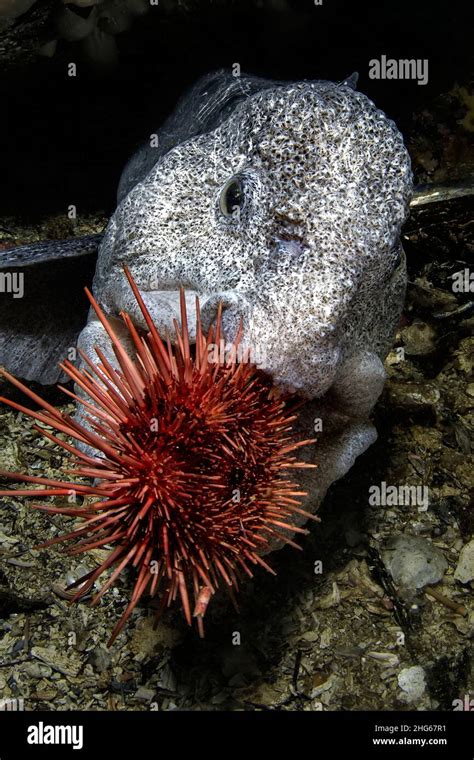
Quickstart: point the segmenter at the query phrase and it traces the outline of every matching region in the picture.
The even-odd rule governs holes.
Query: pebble
[[[329,647],[331,640],[332,636],[332,632],[330,627],[326,627],[323,631],[321,635],[320,642],[320,648],[323,649]]]
[[[455,579],[463,583],[468,583],[474,579],[474,538],[462,548],[457,566],[454,575]]]
[[[70,649],[65,652],[59,652],[55,650],[53,646],[47,647],[36,646],[31,648],[31,655],[35,658],[41,661],[63,675],[77,677],[81,663],[76,654]]]
[[[383,652],[367,651],[366,656],[377,661],[385,667],[397,667],[400,663],[399,657],[396,654],[388,652]]]
[[[391,380],[387,385],[387,392],[390,403],[393,407],[402,410],[412,411],[420,409],[429,409],[434,408],[440,399],[440,390],[432,383],[427,382],[423,383],[419,382],[399,382]]]
[[[424,669],[420,666],[414,666],[402,669],[398,676],[398,684],[403,693],[401,696],[402,701],[409,703],[416,701],[423,695],[426,686]]]
[[[177,685],[177,681],[176,676],[173,671],[169,664],[165,664],[161,670],[158,677],[156,681],[157,687],[164,690],[171,692],[175,692]]]
[[[429,324],[418,321],[403,329],[401,333],[405,349],[406,355],[425,355],[431,353],[436,347],[436,332]]]
[[[323,683],[318,683],[318,679],[316,677],[313,687],[312,687],[308,696],[312,699],[319,697],[326,691],[332,688],[335,679],[333,675],[329,675]]]
[[[155,694],[155,691],[151,689],[141,686],[136,692],[134,696],[138,700],[146,702],[151,702]]]
[[[32,678],[37,678],[37,679],[50,677],[52,674],[52,669],[47,665],[42,664],[37,662],[25,662],[20,665],[19,668],[22,672]]]
[[[96,672],[101,673],[108,669],[110,667],[111,659],[110,654],[102,647],[98,646],[90,652],[88,660],[90,664]]]
[[[389,540],[386,547],[382,552],[382,558],[386,567],[396,584],[410,590],[420,589],[427,585],[435,584],[441,580],[448,566],[447,562],[442,552],[425,538],[407,535],[399,535]]]
[[[341,595],[337,583],[333,581],[331,592],[322,597],[317,601],[317,605],[318,609],[327,609],[336,606],[340,603]]]
[[[304,641],[309,642],[315,642],[319,637],[319,635],[317,631],[309,631],[304,633],[303,633],[300,638]]]

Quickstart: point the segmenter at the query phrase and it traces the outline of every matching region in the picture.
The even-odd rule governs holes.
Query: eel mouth
[[[176,336],[174,327],[175,323],[181,324],[180,292],[175,285],[169,289],[157,290],[147,290],[140,288],[140,293],[159,333],[163,335],[169,334],[170,340],[174,345]],[[195,342],[196,336],[197,305],[199,305],[202,320],[202,311],[210,297],[195,290],[186,288],[184,292],[190,341]],[[140,309],[128,310],[128,302],[124,309],[130,316],[135,326],[146,330],[146,323]],[[208,330],[210,325],[203,325],[204,329]]]
[[[253,340],[250,325],[252,317],[252,308],[245,294],[232,291],[222,291],[209,294],[198,291],[194,288],[183,287],[180,291],[174,281],[168,289],[160,284],[160,290],[146,290],[140,287],[140,294],[161,337],[167,336],[174,346],[177,342],[176,326],[182,325],[182,294],[185,300],[187,326],[190,344],[194,345],[196,341],[196,329],[199,322],[204,334],[208,334],[211,328],[216,326],[218,315],[221,314],[221,325],[219,341],[213,345],[213,361],[228,361],[233,354],[239,362],[251,363],[270,378],[277,392],[307,400],[312,397],[297,383],[291,383],[277,370],[284,365],[281,356],[262,342]],[[147,330],[146,320],[140,310],[136,308],[136,304],[128,300],[123,306],[123,311],[128,313],[136,328]],[[298,373],[296,365],[292,369],[292,374],[297,377]],[[286,364],[291,364],[285,359]]]
[[[176,326],[182,323],[182,295],[185,301],[187,325],[191,345],[196,342],[196,326],[199,321],[205,335],[215,325],[220,310],[221,316],[221,329],[218,349],[219,361],[233,351],[237,351],[237,360],[251,363],[270,377],[275,388],[286,394],[296,395],[306,400],[325,396],[336,379],[341,363],[341,352],[338,346],[320,341],[313,346],[305,366],[300,366],[303,354],[301,349],[297,355],[285,352],[281,344],[269,343],[255,336],[254,332],[257,328],[257,336],[265,333],[266,324],[259,310],[256,324],[254,310],[247,294],[233,290],[207,293],[197,289],[195,283],[185,282],[180,290],[175,280],[166,283],[160,282],[160,289],[139,288],[140,294],[158,331],[163,337],[168,336],[172,344],[176,343]],[[120,304],[137,328],[147,329],[146,321],[135,299],[127,296]],[[236,346],[236,336],[240,333],[239,341]]]
[[[167,287],[160,282],[160,289],[148,289],[140,287],[140,293],[158,329],[162,327],[164,331],[168,330],[173,342],[174,322],[181,323],[181,288],[185,298],[188,327],[190,338],[195,339],[195,330],[198,304],[201,323],[203,330],[207,332],[216,319],[219,306],[221,306],[223,314],[230,308],[238,309],[243,315],[249,312],[249,305],[245,294],[232,291],[222,291],[207,293],[197,289],[194,284],[183,283],[180,288],[175,281]],[[145,328],[145,322],[140,310],[136,309],[129,310],[129,305],[134,306],[132,302],[127,300],[124,311],[128,311],[132,320],[137,326]]]
[[[306,401],[315,400],[331,409],[330,415],[352,419],[366,419],[381,392],[385,378],[385,372],[379,357],[371,348],[346,350],[336,341],[316,340],[307,346],[307,351],[295,340],[299,352],[288,354],[280,342],[271,341],[269,345],[258,345],[260,335],[264,335],[267,326],[263,307],[256,311],[247,293],[234,290],[203,290],[195,281],[187,280],[180,281],[175,277],[137,285],[141,297],[159,333],[170,338],[171,343],[176,343],[176,328],[182,321],[183,296],[190,343],[196,343],[196,326],[198,322],[207,335],[221,311],[221,334],[218,358],[219,362],[226,353],[226,345],[232,352],[241,324],[242,330],[237,360],[241,359],[245,351],[249,352],[244,361],[250,362],[271,377],[272,383],[281,392],[297,396]],[[147,329],[146,320],[132,292],[122,291],[121,311],[127,312],[137,328]],[[286,345],[290,341],[286,334]]]
[[[301,357],[286,356],[273,346],[271,351],[265,346],[253,345],[251,322],[253,310],[246,294],[234,291],[220,291],[209,293],[198,291],[195,282],[184,282],[181,290],[175,280],[160,283],[160,289],[147,289],[139,286],[139,293],[158,331],[163,337],[168,336],[173,345],[177,342],[176,329],[182,322],[182,296],[185,301],[186,318],[190,344],[196,344],[196,327],[199,322],[205,335],[214,326],[221,308],[221,335],[213,361],[223,361],[236,347],[236,337],[242,324],[242,333],[237,346],[237,361],[249,362],[270,377],[275,390],[306,402],[314,401],[325,407],[330,416],[357,419],[367,418],[381,392],[386,376],[380,359],[371,349],[363,349],[346,356],[338,344],[315,342],[304,366],[300,366]],[[136,328],[147,330],[146,320],[134,296],[130,294],[121,304],[123,311],[128,313]]]

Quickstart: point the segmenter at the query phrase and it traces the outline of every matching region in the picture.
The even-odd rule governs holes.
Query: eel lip
[[[172,343],[176,342],[175,323],[181,324],[180,291],[175,289],[171,290],[145,290],[140,287],[140,293],[151,316],[160,334],[164,337],[168,334]],[[186,308],[190,343],[196,341],[196,301],[198,297],[201,310],[208,297],[193,290],[185,289],[185,296]],[[130,314],[133,324],[143,329],[147,328],[145,321],[141,312],[135,310]]]
[[[237,350],[237,358],[246,356],[243,361],[252,363],[271,377],[275,387],[285,394],[297,395],[307,400],[325,395],[334,380],[340,357],[339,349],[333,352],[334,371],[310,389],[302,384],[298,366],[284,367],[283,373],[279,364],[265,343],[252,341],[251,327],[252,321],[252,306],[244,292],[224,290],[211,293],[199,292],[195,287],[195,283],[186,283],[183,288],[185,300],[189,340],[192,345],[196,342],[197,299],[199,301],[200,319],[203,331],[206,335],[213,324],[215,325],[219,306],[222,306],[221,344],[212,350],[218,351],[218,357],[224,356],[235,348],[235,340],[242,322],[243,329]],[[177,342],[175,324],[181,325],[181,292],[175,281],[166,282],[160,281],[160,289],[148,289],[139,286],[139,291],[157,329],[163,338],[168,336],[172,345]],[[137,328],[147,329],[146,321],[133,298],[128,298],[121,304]]]
[[[225,339],[232,342],[237,332],[240,320],[249,314],[250,308],[245,295],[231,291],[223,291],[212,293],[199,292],[191,285],[183,287],[185,298],[190,343],[195,342],[196,332],[197,302],[199,303],[200,317],[203,331],[207,333],[216,320],[219,305],[221,305],[223,318],[222,327]],[[169,334],[171,342],[175,342],[175,321],[181,324],[181,292],[174,281],[168,286],[160,282],[160,289],[153,289],[139,288],[140,293],[151,316],[159,332],[163,335]],[[129,309],[129,304],[133,306],[133,299],[125,301],[123,310],[128,313],[136,326],[146,329],[146,323],[140,311],[135,308]]]

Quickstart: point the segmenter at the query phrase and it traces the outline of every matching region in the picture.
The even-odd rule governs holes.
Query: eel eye
[[[234,176],[226,182],[220,193],[219,204],[221,212],[227,217],[235,217],[238,221],[244,202],[244,195],[242,182],[239,177]]]

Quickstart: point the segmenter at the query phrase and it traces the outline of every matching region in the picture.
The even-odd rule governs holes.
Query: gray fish
[[[150,141],[130,159],[119,182],[117,206],[99,246],[93,289],[96,298],[111,317],[127,310],[137,325],[145,327],[122,271],[127,264],[159,329],[166,330],[178,316],[179,287],[184,286],[191,327],[199,294],[205,328],[213,322],[219,301],[223,303],[223,336],[231,341],[243,318],[243,343],[258,352],[260,366],[272,376],[276,385],[308,399],[298,425],[306,438],[322,428],[321,440],[304,455],[319,466],[300,477],[310,494],[305,508],[315,510],[329,485],[347,472],[355,460],[377,437],[369,416],[386,380],[383,364],[401,314],[406,284],[406,262],[399,238],[413,191],[409,156],[397,127],[366,96],[354,90],[354,78],[338,83],[323,81],[277,82],[219,71],[200,79]],[[24,311],[23,326],[10,324],[0,332],[0,361],[19,375],[44,382],[50,373],[56,346],[58,360],[68,340],[74,346],[78,324],[50,325],[50,334],[44,333],[48,351],[47,362],[40,342],[32,351],[36,321]],[[4,265],[21,267],[30,279],[30,272],[91,257],[99,239],[39,244],[5,252]],[[77,344],[93,359],[96,345],[114,362],[108,338],[94,314],[90,313]]]

